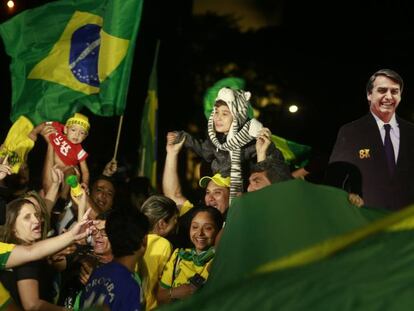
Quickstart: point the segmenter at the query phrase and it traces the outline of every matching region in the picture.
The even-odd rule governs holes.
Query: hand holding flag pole
[[[12,173],[11,168],[8,164],[8,156],[7,154],[0,165],[0,180],[3,180],[7,175],[11,175]]]

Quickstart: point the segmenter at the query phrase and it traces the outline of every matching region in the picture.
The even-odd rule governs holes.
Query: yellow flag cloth
[[[8,155],[8,163],[12,169],[12,173],[18,173],[19,170],[22,164],[26,162],[27,156],[30,151],[34,145],[34,141],[28,137],[33,128],[31,121],[24,116],[20,116],[12,126],[9,131],[0,151],[0,157],[4,159]]]

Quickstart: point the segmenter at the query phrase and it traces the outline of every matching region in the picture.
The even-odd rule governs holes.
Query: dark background
[[[411,70],[414,37],[413,14],[408,1],[323,1],[271,0],[244,1],[248,12],[257,12],[264,22],[264,26],[256,28],[244,24],[235,4],[233,14],[220,12],[220,7],[200,9],[209,1],[201,0],[187,0],[173,1],[147,0],[144,4],[142,20],[136,46],[136,52],[122,134],[118,159],[124,167],[134,170],[139,158],[138,153],[141,112],[145,98],[157,40],[160,40],[158,76],[159,103],[158,172],[162,172],[166,131],[177,129],[186,129],[201,137],[205,135],[206,121],[203,114],[202,102],[204,91],[216,81],[227,76],[236,76],[246,79],[246,89],[253,93],[252,103],[260,114],[258,118],[276,134],[294,141],[312,146],[318,152],[329,155],[340,126],[365,114],[368,109],[365,92],[365,84],[372,73],[381,68],[395,69],[404,78],[405,84],[402,101],[398,110],[399,115],[409,120],[414,121],[413,95],[414,74]],[[91,116],[92,131],[85,144],[85,148],[90,154],[89,164],[93,171],[101,169],[105,163],[112,158],[118,117],[105,118],[95,116]],[[0,47],[1,62],[0,66],[1,88],[0,135],[3,140],[11,124],[9,119],[11,86],[8,66],[10,61],[1,42]],[[17,1],[16,11],[37,6],[48,1]],[[35,147],[32,157],[34,169],[41,167],[42,145]],[[3,2],[1,9],[1,21],[7,20],[11,16]],[[299,105],[299,112],[291,115],[287,109],[290,104]],[[193,11],[202,10],[203,14],[193,15]],[[222,0],[223,8],[228,1]]]

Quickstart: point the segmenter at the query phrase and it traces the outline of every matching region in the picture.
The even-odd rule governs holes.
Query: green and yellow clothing
[[[0,270],[2,270],[4,269],[8,259],[10,255],[12,250],[14,249],[15,245],[13,244],[4,243],[0,242]]]
[[[5,268],[6,264],[11,253],[15,246],[14,244],[9,244],[0,242],[0,270],[6,269]],[[6,289],[5,289],[1,283],[0,284],[0,310],[5,310],[7,306],[11,301],[10,295]]]
[[[147,243],[147,247],[143,259],[145,266],[145,272],[141,271],[144,280],[143,287],[144,295],[146,303],[146,310],[151,310],[157,307],[156,292],[158,284],[162,275],[163,270],[171,255],[173,250],[171,243],[166,239],[156,234],[148,234]]]
[[[180,217],[184,215],[185,214],[195,206],[188,200],[187,200],[181,205],[180,210],[179,217],[180,215]]]
[[[6,310],[8,304],[12,301],[9,293],[3,286],[0,282],[0,311],[2,310]]]
[[[21,165],[26,162],[28,154],[35,144],[33,140],[28,137],[34,127],[30,120],[24,116],[20,116],[13,124],[9,131],[0,151],[0,157],[4,158],[4,157],[8,156],[8,162],[11,167],[12,173],[16,174],[20,169]]]
[[[169,288],[176,287],[189,283],[188,279],[196,274],[201,275],[206,280],[207,280],[212,262],[215,254],[215,250],[212,246],[211,248],[199,254],[196,253],[195,249],[176,249],[164,269],[160,283],[163,288]]]

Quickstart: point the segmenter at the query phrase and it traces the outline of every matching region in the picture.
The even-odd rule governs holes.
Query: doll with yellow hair
[[[81,177],[81,181],[84,187],[87,188],[89,181],[89,170],[86,161],[88,155],[86,151],[83,149],[81,144],[88,135],[90,127],[88,117],[80,113],[76,113],[66,121],[66,124],[62,124],[58,122],[45,122],[35,127],[29,136],[32,140],[36,141],[38,133],[40,133],[47,138],[48,146],[48,154],[53,153],[53,161],[52,166],[57,165],[65,174],[71,167],[80,168]],[[50,170],[45,169],[44,180],[44,190],[47,191],[52,182]],[[45,167],[48,160],[48,156],[47,154],[45,161]]]

